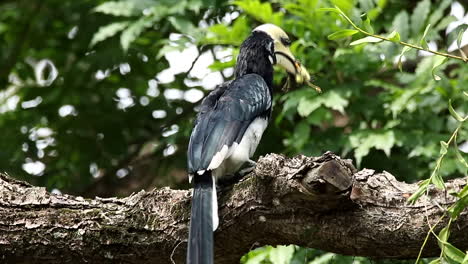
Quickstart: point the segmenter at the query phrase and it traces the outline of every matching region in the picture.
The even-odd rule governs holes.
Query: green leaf
[[[441,80],[441,77],[436,74],[435,71],[436,69],[444,64],[448,61],[448,59],[447,57],[437,56],[436,55],[434,64],[432,68],[432,75],[434,79],[434,80],[438,81]]]
[[[392,23],[392,24],[391,28],[400,33],[401,39],[407,39],[410,33],[409,24],[409,16],[407,12],[406,11],[402,11],[396,15]]]
[[[458,160],[458,161],[468,169],[468,164],[464,158],[461,154],[455,138],[454,142],[455,146],[455,153]]]
[[[135,22],[130,25],[122,34],[120,40],[121,45],[124,51],[127,51],[131,43],[136,40],[145,29],[153,25],[153,21],[158,17],[142,17]]]
[[[199,30],[188,20],[182,17],[174,16],[172,16],[168,18],[168,19],[174,27],[175,28],[181,33],[186,34],[194,34],[194,33]]]
[[[447,7],[450,6],[450,5],[452,1],[450,0],[443,0],[440,5],[436,8],[435,9],[430,16],[428,22],[429,23],[433,25],[437,25],[435,24],[442,18]]]
[[[460,198],[463,198],[468,196],[468,185],[463,186],[465,187],[456,195]]]
[[[358,30],[346,29],[342,29],[344,30],[340,30],[329,35],[328,34],[328,38],[329,40],[333,40],[340,39],[346,37],[351,36],[359,32]]]
[[[345,114],[345,107],[348,106],[349,101],[340,94],[339,93],[334,91],[331,91],[327,93],[327,95],[320,96],[324,105],[327,107],[340,112],[340,113]]]
[[[289,245],[291,246],[278,246],[270,251],[270,257],[269,255],[270,261],[274,264],[288,264],[293,256],[295,250],[293,245]]]
[[[331,12],[335,13],[340,14],[340,11],[338,9],[334,8],[320,8],[316,10],[319,12]]]
[[[420,44],[423,48],[428,49],[428,45],[425,39],[426,36],[431,26],[431,24],[428,24],[425,29],[423,34],[419,41]]]
[[[90,44],[91,47],[100,42],[113,36],[127,27],[129,23],[128,21],[123,21],[125,22],[118,22],[109,24],[105,26],[99,28],[97,32],[94,34]]]
[[[268,256],[272,248],[271,246],[266,246],[264,247],[258,248],[249,252],[241,258],[240,263],[245,264],[259,264],[264,263],[264,261],[268,259]]]
[[[445,16],[435,27],[435,30],[436,32],[441,30],[445,30],[449,24],[458,20],[455,16],[451,15],[447,15],[449,16]]]
[[[347,99],[346,99],[338,93],[334,91],[330,91],[320,96],[310,97],[304,97],[300,99],[297,109],[299,115],[305,117],[309,115],[314,111],[322,105],[326,105],[325,106],[334,110],[338,111],[343,114],[345,113],[344,109],[349,103]]]
[[[440,151],[440,155],[445,155],[447,152],[449,146],[447,145],[449,144],[444,141],[440,141],[441,148]]]
[[[370,20],[370,19],[367,14],[363,14],[362,16],[361,14],[361,18],[363,22],[364,29],[368,32],[372,34],[374,33],[374,30],[371,25]]]
[[[435,259],[433,260],[428,264],[440,264],[441,262],[440,258]]]
[[[467,24],[461,25],[458,27],[457,44],[458,49],[459,49],[463,48],[461,47],[461,43],[464,33],[468,28],[468,25]]]
[[[444,181],[443,180],[440,174],[436,169],[435,175],[434,173],[432,177],[431,176],[431,181],[437,188],[442,190],[445,189]]]
[[[413,11],[413,13],[411,17],[411,26],[412,34],[414,35],[418,35],[422,28],[425,22],[430,11],[431,4],[430,0],[425,0],[418,2],[418,3],[416,7]]]
[[[427,179],[423,181],[419,184],[419,187],[417,191],[411,195],[408,199],[408,203],[412,204],[416,202],[426,191],[429,185],[430,181],[431,180]]]
[[[448,239],[450,235],[450,231],[449,226],[445,226],[439,233],[437,237],[438,238],[437,242],[445,258],[450,258],[448,259],[454,260],[458,263],[461,263],[460,258],[463,260],[464,254],[449,243],[448,244]]]
[[[467,57],[463,50],[461,46],[461,42],[464,34],[468,28],[468,25],[466,24],[462,24],[464,25],[460,25],[458,28],[457,43],[457,47],[462,57],[466,62],[467,58]]]
[[[400,39],[400,34],[396,31],[395,30],[386,37],[389,39],[390,39],[390,41],[397,43],[399,43]]]
[[[367,37],[362,38],[358,40],[351,42],[350,45],[356,45],[364,43],[377,43],[383,41],[382,39],[376,38],[371,36],[367,36]]]
[[[465,258],[463,260],[462,264],[468,264],[468,250],[465,254]]]
[[[105,2],[94,8],[93,11],[96,12],[102,13],[115,16],[125,16],[127,17],[137,15],[137,10],[135,5],[134,2],[130,1],[108,1],[110,2]]]
[[[367,156],[372,148],[377,149],[384,151],[387,156],[390,156],[392,149],[396,142],[395,133],[391,130],[386,130],[388,131],[372,132],[373,133],[365,132],[353,134],[349,136],[349,140],[351,147],[355,148],[354,155],[356,159],[356,163],[357,163],[359,167],[363,157]]]
[[[283,18],[284,14],[281,12],[274,12],[273,8],[271,3],[267,2],[262,2],[258,0],[238,0],[233,3],[241,8],[244,12],[260,21],[264,23],[272,23],[280,26],[283,22]]]
[[[444,254],[449,258],[457,262],[458,263],[462,263],[466,257],[466,254],[464,253],[460,250],[449,243],[444,243],[445,248],[444,250]]]
[[[465,197],[461,198],[451,206],[449,207],[448,211],[450,214],[452,219],[456,219],[465,208],[467,207],[468,203],[468,196],[463,196]]]
[[[404,46],[399,56],[398,62],[397,64],[400,71],[402,71],[402,59],[405,53],[411,49],[410,47],[406,46]]]
[[[438,235],[438,244],[441,249],[443,249],[445,242],[446,244],[450,235],[450,230],[448,226],[447,226],[442,229],[441,230]]]
[[[449,110],[451,114],[457,121],[462,122],[466,120],[460,116],[454,109],[451,102],[451,99],[449,99]]]
[[[305,117],[307,116],[320,107],[323,102],[319,99],[315,100],[311,100],[306,98],[301,98],[297,107],[298,114],[303,117]]]
[[[362,9],[365,12],[367,12],[372,9],[375,8],[375,4],[373,0],[358,0],[361,11]]]

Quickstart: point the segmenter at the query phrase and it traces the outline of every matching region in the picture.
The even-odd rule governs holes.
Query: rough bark
[[[434,225],[447,207],[454,202],[454,198],[445,192],[430,188],[429,197],[423,197],[415,205],[407,205],[406,198],[417,189],[417,184],[400,183],[388,172],[377,173],[369,168],[357,172],[349,160],[344,160],[330,153],[315,158],[302,156],[290,158],[272,154],[260,159],[255,170],[246,178],[220,193],[220,226],[215,235],[215,263],[238,263],[241,256],[250,249],[267,244],[295,244],[350,255],[368,256],[378,258],[415,258],[428,230],[428,223]],[[147,192],[143,191],[125,198],[87,199],[65,195],[49,194],[45,189],[14,180],[4,175],[0,175],[0,263],[184,263],[191,191],[165,188]],[[463,250],[468,249],[468,214],[465,210],[452,226],[451,242]],[[432,239],[425,247],[423,256],[438,256],[439,252],[436,242]],[[466,183],[466,179],[456,179],[447,184],[447,190],[460,190]]]

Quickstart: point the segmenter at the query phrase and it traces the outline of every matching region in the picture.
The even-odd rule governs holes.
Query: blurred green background
[[[401,73],[396,64],[403,47],[390,42],[349,46],[350,42],[365,36],[361,34],[331,41],[326,36],[351,26],[337,14],[318,10],[336,5],[360,26],[366,26],[361,15],[366,13],[376,34],[387,35],[396,29],[403,41],[418,44],[427,24],[432,24],[424,40],[431,49],[457,53],[456,42],[459,31],[465,29],[468,22],[467,5],[465,1],[337,0],[281,0],[266,2],[244,0],[234,1],[199,0],[125,0],[121,1],[5,0],[0,3],[0,163],[0,170],[36,185],[47,187],[51,191],[86,196],[124,196],[136,191],[158,187],[189,188],[186,173],[186,147],[198,105],[203,96],[217,85],[231,78],[239,45],[255,26],[264,23],[274,23],[285,29],[293,40],[291,50],[309,70],[324,93],[318,95],[313,89],[304,87],[285,93],[280,90],[286,77],[283,71],[276,71],[273,119],[264,135],[256,154],[261,155],[272,152],[288,155],[319,155],[326,151],[332,151],[344,157],[353,159],[358,167],[389,171],[402,181],[412,182],[429,177],[439,154],[441,140],[447,140],[458,124],[448,110],[449,98],[457,112],[465,116],[468,112],[468,104],[463,92],[468,92],[468,65],[454,59],[433,70],[438,58],[426,52],[411,50],[404,54]],[[276,249],[265,247],[251,252],[242,259],[242,263],[378,263],[367,259],[340,256],[315,250],[289,246]],[[466,168],[457,159],[455,151],[450,149],[443,162],[440,172],[444,179],[466,176]],[[468,132],[465,125],[459,132],[457,142],[466,158]],[[466,32],[461,45],[467,45],[468,39]],[[440,76],[442,80],[436,81],[433,74]]]

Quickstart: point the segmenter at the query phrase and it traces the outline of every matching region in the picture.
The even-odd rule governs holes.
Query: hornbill
[[[254,153],[271,116],[273,96],[273,65],[277,64],[285,69],[290,75],[294,75],[296,83],[309,82],[310,77],[307,71],[294,57],[289,49],[291,41],[282,29],[272,24],[264,24],[255,28],[247,39],[242,43],[235,68],[235,79],[224,83],[220,85],[206,96],[202,102],[191,135],[188,148],[188,165],[189,179],[194,182],[187,259],[187,264],[213,264],[213,232],[218,226],[217,198],[215,185],[217,179],[221,178],[225,179],[231,177],[247,162],[254,166],[255,162],[250,159]]]

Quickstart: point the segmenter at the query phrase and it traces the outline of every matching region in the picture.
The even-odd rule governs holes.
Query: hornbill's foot
[[[236,173],[238,178],[239,178],[239,181],[246,179],[251,172],[254,171],[254,170],[256,166],[256,162],[252,161],[253,160],[248,160],[244,166],[245,167]]]
[[[217,180],[217,188],[219,192],[221,192],[227,189],[228,189],[237,182],[239,181],[239,180],[236,175],[237,174],[229,174]]]
[[[252,161],[253,160],[248,160],[242,168],[241,170],[240,170],[234,174],[230,174],[226,175],[218,180],[217,182],[217,186],[218,186],[220,191],[222,191],[229,188],[236,183],[243,180],[248,175],[254,170],[256,166],[256,162]]]

